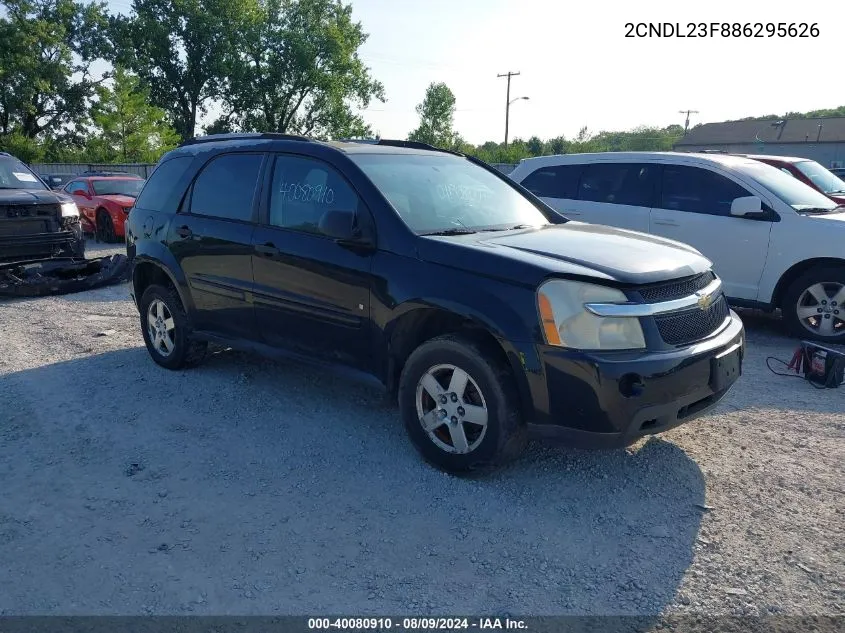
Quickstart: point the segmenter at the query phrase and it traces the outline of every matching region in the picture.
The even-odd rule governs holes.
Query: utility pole
[[[686,116],[684,131],[684,135],[686,135],[688,131],[689,127],[690,118],[690,114],[697,114],[700,112],[693,110],[689,110],[683,111],[679,111],[680,114],[685,114]]]
[[[511,102],[510,97],[510,89],[511,77],[520,75],[520,72],[509,72],[502,74],[497,75],[498,78],[507,77],[507,85],[506,108],[505,133],[505,142],[504,140],[505,147],[507,147],[508,141],[509,114],[509,110]]]

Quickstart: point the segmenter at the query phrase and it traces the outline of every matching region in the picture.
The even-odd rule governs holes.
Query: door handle
[[[680,225],[676,222],[669,220],[654,220],[654,224],[658,225],[667,226],[671,226],[676,227]]]
[[[266,256],[270,256],[277,255],[280,253],[279,249],[275,247],[275,245],[271,243],[266,243],[262,245],[255,245],[255,251]]]
[[[182,226],[177,228],[176,232],[179,237],[184,238],[189,238],[193,236],[192,230],[187,226]]]

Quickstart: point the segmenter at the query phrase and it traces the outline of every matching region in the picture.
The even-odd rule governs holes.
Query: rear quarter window
[[[159,164],[153,172],[141,192],[135,204],[136,208],[152,211],[163,211],[174,192],[174,187],[187,170],[194,158],[190,156],[180,156],[165,161]]]

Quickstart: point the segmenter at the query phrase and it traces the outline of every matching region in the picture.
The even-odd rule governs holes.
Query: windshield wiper
[[[539,228],[538,225],[526,224],[520,224],[501,228],[492,228],[482,229],[482,232],[495,232],[515,230],[524,229],[535,228]],[[546,225],[539,225],[540,226],[548,226]]]
[[[799,213],[811,215],[817,215],[831,213],[836,212],[840,212],[844,208],[842,204],[838,206],[833,208],[814,207],[806,208],[798,210]]]
[[[471,234],[476,233],[476,231],[468,228],[458,227],[451,228],[437,231],[427,232],[421,233],[421,235],[434,236],[445,236],[467,234]]]

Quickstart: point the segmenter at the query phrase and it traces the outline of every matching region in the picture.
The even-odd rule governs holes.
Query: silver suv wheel
[[[467,372],[451,364],[440,364],[429,368],[422,376],[417,385],[416,394],[416,407],[420,423],[431,441],[439,448],[447,453],[468,454],[480,445],[486,434],[488,423],[488,412],[485,399],[477,383]]]

